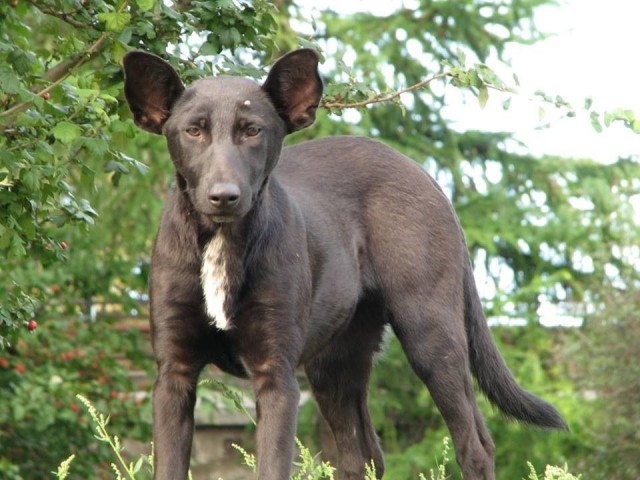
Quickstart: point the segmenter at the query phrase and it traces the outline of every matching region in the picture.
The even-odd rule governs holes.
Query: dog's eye
[[[201,134],[201,130],[199,127],[195,126],[190,126],[185,130],[188,135],[194,137],[199,137]]]
[[[249,137],[253,137],[258,135],[261,131],[262,130],[260,127],[253,125],[249,125],[245,130],[245,135]]]

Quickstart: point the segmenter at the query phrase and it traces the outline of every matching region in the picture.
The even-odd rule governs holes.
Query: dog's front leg
[[[168,480],[187,479],[194,426],[194,409],[196,397],[196,384],[198,372],[179,369],[172,365],[162,365],[159,369],[153,392],[153,404],[154,480]]]
[[[286,368],[276,368],[251,372],[256,397],[257,419],[257,433],[256,431],[258,480],[288,480],[293,460],[297,420],[297,412],[300,394],[293,367]]]

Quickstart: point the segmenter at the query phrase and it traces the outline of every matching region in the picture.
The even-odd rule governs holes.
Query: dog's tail
[[[490,401],[504,413],[518,420],[546,428],[553,428],[567,430],[567,425],[559,413],[553,406],[525,390],[516,382],[499,352],[489,330],[474,280],[472,268],[469,263],[465,273],[465,321],[468,339],[471,370],[481,389]]]

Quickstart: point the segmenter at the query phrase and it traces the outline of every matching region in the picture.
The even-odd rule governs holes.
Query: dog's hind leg
[[[362,480],[365,475],[365,464],[369,464],[373,461],[377,477],[381,478],[384,471],[383,455],[367,408],[367,386],[372,366],[373,356],[380,346],[384,327],[380,307],[373,309],[371,304],[366,305],[362,303],[357,309],[349,327],[322,352],[304,365],[314,395],[322,413],[330,427],[336,443],[338,460],[336,480]]]
[[[438,295],[438,285],[433,285],[431,292],[418,295],[405,291],[391,299],[391,323],[415,372],[428,388],[436,405],[443,416],[452,437],[457,460],[466,480],[494,480],[493,443],[475,399],[469,365],[466,337],[462,317],[462,308],[456,300],[457,296],[449,290],[447,295]]]

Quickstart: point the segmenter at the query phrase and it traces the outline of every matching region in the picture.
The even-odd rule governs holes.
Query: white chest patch
[[[210,319],[210,324],[215,326],[221,330],[227,330],[232,327],[226,313],[225,304],[228,294],[230,286],[226,263],[224,247],[225,241],[223,235],[216,235],[209,242],[204,251],[203,260],[201,268],[201,280],[204,296],[205,310]]]

